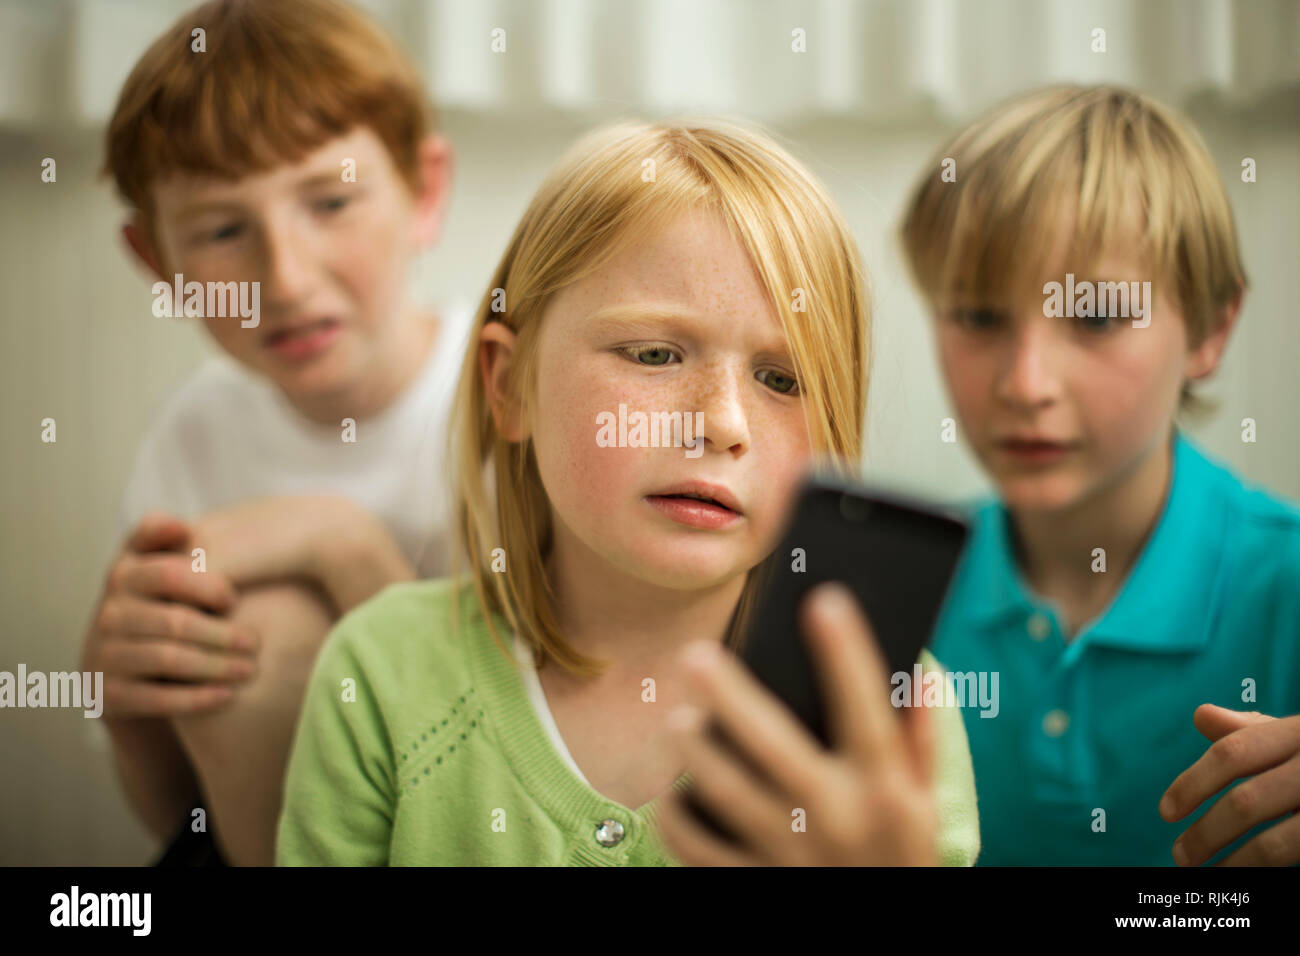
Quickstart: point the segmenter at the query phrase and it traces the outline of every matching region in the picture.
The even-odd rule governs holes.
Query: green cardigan
[[[308,687],[288,766],[275,856],[279,865],[678,865],[652,827],[657,800],[633,810],[603,796],[573,773],[554,747],[528,697],[516,662],[493,640],[468,581],[461,587],[463,633],[454,636],[451,615],[451,579],[395,584],[342,618],[323,645]],[[957,708],[936,708],[939,754],[937,781],[941,862],[952,865],[972,865],[980,847],[973,773],[962,718]],[[494,619],[503,641],[513,633],[499,616]],[[690,780],[685,774],[673,786],[682,790]],[[926,667],[939,666],[926,654]]]

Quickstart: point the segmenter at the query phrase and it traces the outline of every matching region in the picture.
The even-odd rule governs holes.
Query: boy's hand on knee
[[[353,500],[333,494],[277,496],[251,500],[207,513],[194,523],[191,542],[204,549],[209,569],[222,573],[236,587],[292,579],[306,580],[319,586],[342,613],[376,593],[390,582],[413,579],[414,570],[382,522]]]
[[[327,495],[288,495],[246,500],[205,513],[193,522],[190,539],[194,547],[202,548],[209,568],[221,574],[237,588],[280,580],[317,577],[318,549],[330,545],[330,536],[322,532],[338,523],[340,512],[350,513],[356,506],[349,500]]]
[[[191,529],[186,523],[168,515],[148,514],[138,523],[111,567],[83,647],[82,669],[104,672],[105,717],[166,717],[209,710],[228,701],[233,693],[232,684],[252,676],[258,640],[251,628],[235,625],[225,616],[238,598],[230,581],[220,573],[202,570],[187,549]]]

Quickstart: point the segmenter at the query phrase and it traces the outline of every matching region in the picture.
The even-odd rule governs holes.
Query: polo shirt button
[[[1048,712],[1045,716],[1042,723],[1044,733],[1051,737],[1060,737],[1065,733],[1069,723],[1069,715],[1063,710],[1058,709]]]
[[[610,847],[618,844],[624,838],[624,828],[619,821],[612,819],[605,819],[597,828],[595,832],[595,839],[603,846]]]
[[[1030,636],[1035,642],[1040,642],[1047,638],[1051,630],[1050,622],[1044,614],[1036,612],[1029,617],[1027,621],[1027,629]]]

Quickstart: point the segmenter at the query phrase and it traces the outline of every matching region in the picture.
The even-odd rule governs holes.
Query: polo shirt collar
[[[1229,520],[1228,502],[1217,493],[1216,467],[1179,431],[1175,431],[1170,489],[1160,519],[1115,600],[1078,637],[1094,644],[1151,652],[1177,652],[1197,649],[1209,642]]]
[[[965,562],[968,576],[970,617],[977,626],[992,628],[1002,626],[1012,620],[1021,619],[1034,607],[1028,593],[1019,579],[1008,511],[998,500],[983,503],[974,513]]]
[[[1086,643],[1147,652],[1178,652],[1196,649],[1208,642],[1228,520],[1227,503],[1215,494],[1215,467],[1179,430],[1174,429],[1171,484],[1159,520],[1119,593],[1104,612],[1084,627],[1071,644]],[[973,518],[974,527],[967,556],[973,624],[986,628],[998,628],[1023,619],[1041,606],[1019,577],[1008,510],[998,501],[980,506]]]

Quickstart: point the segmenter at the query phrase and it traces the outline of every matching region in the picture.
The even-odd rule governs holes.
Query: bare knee
[[[334,609],[312,589],[297,583],[267,585],[243,592],[231,617],[254,628],[261,637],[254,676],[239,686],[231,702],[217,711],[173,719],[173,726],[199,778],[223,850],[232,863],[265,863],[272,859],[275,824],[280,804],[282,780],[305,688],[320,647],[334,620]]]
[[[286,582],[260,586],[241,591],[231,619],[252,627],[260,637],[253,676],[238,685],[230,703],[216,711],[175,718],[171,721],[192,762],[202,777],[205,764],[211,771],[243,760],[249,752],[286,739],[294,724],[308,677],[320,646],[333,624],[334,610],[312,587]]]
[[[242,590],[231,618],[237,623],[248,624],[262,636],[261,651],[274,650],[279,645],[319,644],[335,619],[335,611],[326,599],[313,587],[298,582],[276,582]]]

